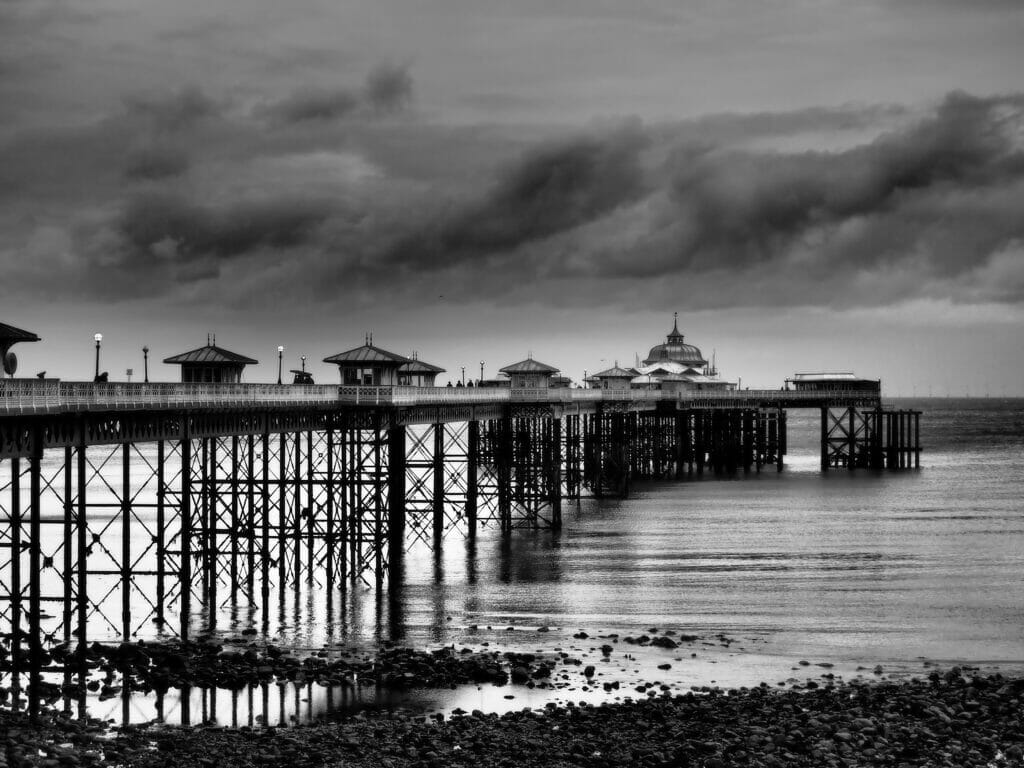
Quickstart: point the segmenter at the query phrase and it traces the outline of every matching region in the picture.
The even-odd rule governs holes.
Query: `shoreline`
[[[978,675],[956,668],[908,680],[829,684],[815,689],[775,689],[770,686],[655,696],[632,702],[555,707],[495,714],[462,711],[449,718],[398,713],[368,715],[285,728],[251,728],[129,726],[111,729],[99,721],[77,721],[49,709],[35,726],[24,716],[0,710],[0,721],[8,735],[2,767],[127,765],[145,768],[192,766],[235,768],[252,765],[434,767],[454,765],[547,766],[651,766],[657,768],[722,768],[735,765],[796,766],[884,765],[1021,766],[1024,755],[1024,723],[1020,717],[1024,678]]]
[[[308,685],[310,690],[335,684],[431,694],[469,686],[503,693],[509,707],[502,712],[456,707],[443,712],[397,708],[328,714],[308,723],[229,727],[205,724],[182,727],[155,722],[122,725],[94,718],[77,719],[53,706],[63,696],[85,694],[81,687],[47,687],[47,705],[34,725],[26,715],[0,708],[0,730],[8,733],[0,768],[125,765],[146,768],[185,766],[391,766],[505,765],[707,767],[739,765],[934,765],[1022,766],[1024,674],[986,674],[975,667],[954,667],[941,671],[926,661],[918,676],[883,677],[882,668],[864,669],[865,678],[844,679],[831,662],[801,660],[793,664],[790,679],[747,687],[691,686],[689,691],[648,676],[640,682],[601,674],[601,663],[576,652],[536,653],[448,647],[424,651],[387,644],[377,655],[356,651],[299,655],[271,645],[243,650],[206,640],[186,645],[146,643],[87,646],[84,658],[66,649],[55,649],[54,662],[90,666],[89,690],[114,698],[129,693],[208,685],[233,692],[252,685]],[[723,635],[706,638],[650,628],[650,634],[609,638],[578,632],[573,639],[596,647],[604,664],[635,660],[634,651],[657,648],[682,659],[714,644],[728,649],[736,641]],[[543,706],[523,706],[527,690],[563,696],[590,689],[615,696],[598,701],[544,700]]]

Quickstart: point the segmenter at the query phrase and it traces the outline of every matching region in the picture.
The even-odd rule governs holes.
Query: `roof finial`
[[[207,334],[207,345],[208,347],[211,346],[211,339],[209,331]]]
[[[373,343],[373,334],[372,330],[369,334],[369,343],[372,347]]]
[[[215,346],[216,346],[216,336],[215,332],[213,332],[212,337],[212,345]]]

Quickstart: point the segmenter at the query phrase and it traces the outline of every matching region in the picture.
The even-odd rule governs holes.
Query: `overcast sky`
[[[370,330],[379,346],[446,366],[442,378],[476,377],[531,354],[572,376],[640,358],[670,330],[675,310],[688,341],[716,355],[722,375],[745,386],[778,386],[795,371],[848,370],[880,379],[889,394],[1024,394],[1024,4],[1016,0],[505,0],[345,1],[194,0],[0,0],[0,321],[40,333],[43,343],[18,346],[22,373],[86,380],[92,376],[94,332],[104,333],[102,366],[116,380],[141,369],[143,344],[154,361],[203,344],[213,330],[220,345],[261,360],[246,379],[274,381],[279,343],[288,369],[307,354],[319,382],[337,381],[321,358],[359,345]],[[177,371],[154,362],[150,377],[169,381]]]

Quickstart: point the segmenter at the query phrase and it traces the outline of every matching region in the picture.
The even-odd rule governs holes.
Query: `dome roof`
[[[691,366],[703,366],[708,363],[703,357],[701,351],[695,346],[684,343],[684,336],[679,332],[676,315],[672,331],[668,334],[666,343],[657,345],[651,348],[647,358],[643,361],[644,365],[651,365],[661,362],[676,362]]]

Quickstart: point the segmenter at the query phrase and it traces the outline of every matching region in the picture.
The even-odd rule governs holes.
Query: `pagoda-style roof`
[[[499,369],[501,373],[510,374],[518,374],[539,373],[554,374],[559,372],[559,369],[530,358]]]
[[[20,342],[37,342],[41,340],[39,336],[32,332],[2,323],[0,323],[0,344],[7,346]]]
[[[401,373],[420,374],[436,374],[447,371],[444,368],[424,362],[418,359],[412,359],[399,367],[398,371]]]
[[[625,369],[616,365],[616,366],[600,372],[592,374],[592,378],[598,379],[605,378],[632,378],[637,375],[637,372],[631,369]]]
[[[255,364],[259,361],[212,344],[208,345],[164,359],[163,362],[167,364],[193,365],[197,364],[208,365],[240,365]]]
[[[367,343],[361,346],[323,359],[323,362],[344,365],[371,363],[398,367],[414,361],[404,356],[396,354]]]

